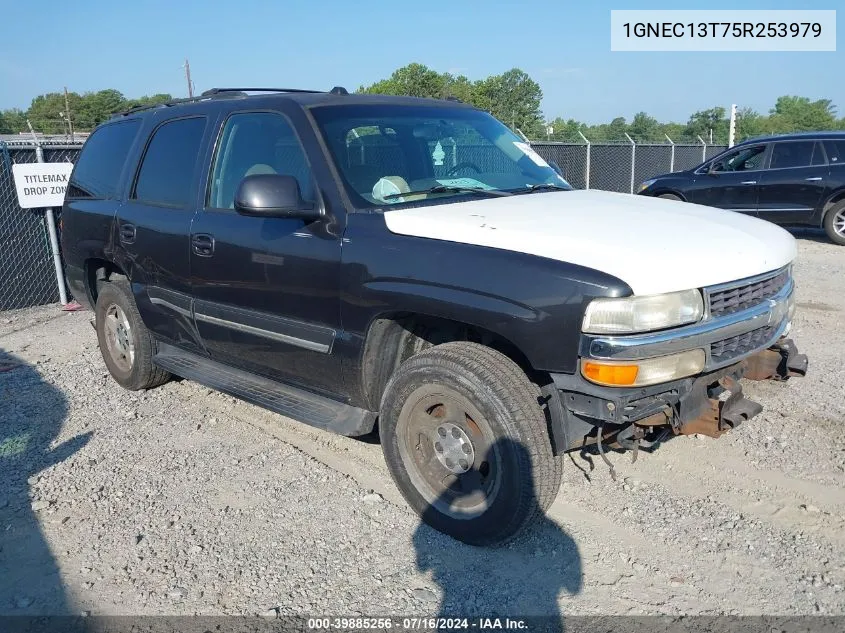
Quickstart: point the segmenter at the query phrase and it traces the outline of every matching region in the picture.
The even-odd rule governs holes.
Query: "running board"
[[[180,349],[171,345],[158,342],[158,351],[153,360],[155,364],[173,374],[199,383],[315,427],[345,436],[361,436],[373,431],[376,416],[373,412],[348,405],[316,394],[243,371]]]

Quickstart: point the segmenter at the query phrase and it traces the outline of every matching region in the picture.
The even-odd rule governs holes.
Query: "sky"
[[[79,93],[115,87],[128,97],[165,92],[181,97],[187,94],[183,65],[188,57],[197,92],[213,87],[289,87],[328,89],[339,84],[351,90],[389,76],[392,71],[413,61],[476,80],[517,66],[534,78],[544,91],[542,108],[547,120],[560,116],[595,124],[644,111],[663,121],[685,122],[693,112],[718,105],[727,108],[733,103],[767,113],[779,95],[789,94],[831,99],[845,116],[845,7],[840,0],[577,0],[452,0],[445,2],[346,0],[203,0],[148,0],[141,2],[38,0],[37,12],[25,0],[0,0],[0,108],[27,108],[34,95],[68,89]],[[837,9],[838,51],[822,53],[610,52],[610,9]]]

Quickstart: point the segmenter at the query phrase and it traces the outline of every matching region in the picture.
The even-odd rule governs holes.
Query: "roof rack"
[[[211,96],[226,93],[239,92],[243,93],[252,92],[269,92],[292,93],[320,93],[325,91],[290,88],[212,88],[202,93],[205,96]]]
[[[210,99],[246,97],[248,92],[263,92],[313,94],[325,93],[323,91],[292,88],[211,88],[200,95],[192,97],[175,99],[162,103],[136,106],[125,111],[113,114],[112,119],[155,108],[171,106],[202,101]],[[336,86],[330,90],[330,94],[341,95],[349,94],[345,88]]]

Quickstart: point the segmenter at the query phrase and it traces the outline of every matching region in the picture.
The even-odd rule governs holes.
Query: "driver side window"
[[[762,162],[766,146],[761,144],[761,146],[745,147],[725,155],[713,162],[711,170],[715,172],[728,172],[749,171],[762,169]]]
[[[258,174],[279,174],[292,176],[297,180],[303,200],[314,200],[314,187],[310,169],[303,150],[291,126],[282,115],[268,112],[234,113],[226,122],[214,162],[206,207],[220,209],[233,209],[235,192],[240,183],[246,176]]]

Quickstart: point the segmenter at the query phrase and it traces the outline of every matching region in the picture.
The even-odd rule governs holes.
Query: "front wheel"
[[[515,362],[491,348],[468,342],[452,342],[430,348],[404,362],[389,381],[382,401],[379,425],[383,450],[390,473],[409,505],[432,527],[471,545],[499,545],[511,539],[542,516],[557,494],[561,480],[561,461],[552,451],[539,391]]]
[[[836,244],[841,245],[845,245],[845,200],[831,207],[826,214],[824,220],[824,228],[829,238]]]
[[[128,283],[122,279],[104,284],[98,295],[95,310],[97,335],[100,349],[105,363],[112,377],[123,387],[130,390],[148,389],[165,383],[171,377],[169,373],[155,366],[152,361],[155,348],[154,340],[142,321]]]
[[[658,197],[664,199],[676,201],[682,201],[681,197],[675,194],[669,193],[665,193],[660,195],[656,197]]]

